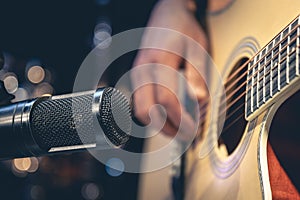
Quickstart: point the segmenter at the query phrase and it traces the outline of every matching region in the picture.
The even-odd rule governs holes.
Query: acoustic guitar
[[[267,143],[270,142],[279,160],[294,184],[299,189],[300,149],[300,131],[296,129],[299,114],[299,96],[297,92],[300,88],[300,2],[296,0],[275,1],[271,0],[237,0],[231,2],[224,10],[215,13],[211,13],[208,17],[209,31],[213,59],[223,77],[226,95],[225,100],[220,98],[218,111],[220,116],[225,114],[225,123],[223,127],[219,127],[217,117],[204,124],[204,131],[201,139],[186,152],[185,179],[185,198],[190,200],[201,199],[272,199],[272,192],[270,182],[267,149]],[[298,114],[298,116],[291,116],[288,112]],[[211,90],[217,91],[218,87]],[[207,117],[212,114],[208,112]]]

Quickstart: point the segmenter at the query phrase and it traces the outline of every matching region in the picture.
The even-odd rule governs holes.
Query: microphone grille
[[[93,118],[92,111],[93,93],[86,94],[77,96],[70,96],[54,99],[45,100],[35,104],[32,109],[30,118],[30,124],[33,135],[36,141],[42,149],[48,150],[54,147],[61,147],[78,145],[94,143],[95,139],[93,128]],[[78,126],[81,130],[85,130],[79,135],[77,131]],[[74,112],[73,106],[76,106],[76,112]]]
[[[105,88],[102,93],[100,101],[95,114],[93,111],[94,91],[90,91],[82,93],[57,96],[55,96],[51,99],[42,101],[35,104],[31,110],[30,123],[30,127],[33,133],[34,138],[41,148],[47,151],[54,147],[60,147],[73,146],[85,144],[92,144],[96,142],[96,135],[94,125],[94,119],[96,114],[98,122],[101,126],[106,137],[113,145],[120,146],[125,144],[129,138],[129,134],[131,130],[131,121],[130,106],[125,96],[117,90],[113,88]]]
[[[103,92],[99,110],[100,110],[100,114],[98,117],[101,127],[105,130],[103,130],[106,136],[114,145],[119,146],[125,144],[129,138],[129,134],[131,130],[131,113],[129,101],[127,99],[121,92],[113,88],[109,87],[104,90]]]

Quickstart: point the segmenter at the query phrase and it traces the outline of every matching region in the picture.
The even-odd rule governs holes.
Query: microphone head
[[[105,88],[102,94],[99,111],[100,115],[97,115],[98,120],[106,136],[110,142],[117,146],[123,145],[127,142],[129,138],[129,134],[131,130],[131,111],[129,102],[125,96],[119,91],[113,88],[109,87]]]
[[[52,152],[64,150],[80,149],[90,145],[99,143],[100,147],[105,142],[109,141],[109,144],[112,144],[118,147],[123,145],[128,141],[131,130],[131,114],[129,101],[127,99],[122,93],[115,89],[110,87],[106,88],[100,88],[95,91],[90,91],[79,93],[75,93],[66,95],[54,96],[48,99],[41,99],[35,102],[31,109],[30,118],[30,129],[34,139],[40,148],[47,152]],[[103,131],[104,135],[100,134],[96,124],[100,124]]]

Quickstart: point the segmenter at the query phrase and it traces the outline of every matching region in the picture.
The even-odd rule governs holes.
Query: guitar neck
[[[247,79],[245,116],[247,120],[252,118],[261,112],[261,108],[270,103],[274,102],[275,98],[279,96],[299,79],[300,70],[299,59],[299,43],[300,27],[299,29],[300,16],[299,16],[286,27],[269,43],[249,61]]]

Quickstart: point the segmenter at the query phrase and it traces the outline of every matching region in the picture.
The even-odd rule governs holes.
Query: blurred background
[[[21,1],[11,0],[2,0],[0,4],[0,49],[3,60],[3,67],[0,65],[0,78],[4,83],[6,90],[16,97],[11,101],[15,102],[48,94],[53,95],[71,93],[75,76],[83,60],[92,49],[100,43],[113,35],[129,29],[145,26],[150,13],[156,1],[152,0],[143,1],[137,0],[50,0],[46,1],[34,0]],[[126,199],[135,199],[138,180],[138,174],[130,174],[112,170],[96,160],[87,152],[46,157],[28,158],[0,161],[0,199],[40,200],[53,199],[77,199],[92,200],[99,199],[103,200]],[[103,78],[105,84],[113,86],[120,75],[130,69],[136,52],[132,52],[121,57],[114,62]],[[130,151],[140,152],[142,148],[142,141],[131,140],[127,147]]]
[[[48,94],[53,95],[71,93],[76,73],[83,60],[94,47],[115,34],[134,28],[146,26],[151,11],[157,0],[44,0],[0,0],[0,78],[4,83],[5,90],[16,97],[11,101],[15,102]],[[113,170],[98,161],[87,152],[82,152],[48,157],[28,158],[0,161],[0,199],[21,200],[64,200],[68,199],[77,200],[132,200],[136,199],[139,175]],[[270,140],[276,153],[298,189],[300,188],[299,161],[299,145],[298,122],[285,116],[298,116],[300,93],[298,92],[296,98],[281,108],[279,114],[275,116],[274,122],[271,128]],[[113,86],[121,75],[131,68],[136,52],[132,52],[120,57],[110,66],[102,80],[104,84]],[[127,146],[128,151],[137,152],[142,152],[143,141],[132,138]],[[288,139],[286,133],[293,133]]]

